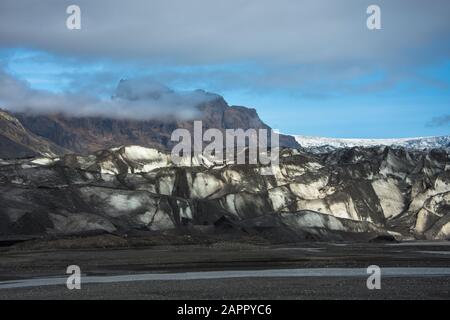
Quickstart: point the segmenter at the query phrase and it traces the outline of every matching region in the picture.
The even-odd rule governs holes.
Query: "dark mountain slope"
[[[193,131],[193,121],[181,121],[173,118],[141,121],[133,120],[110,119],[102,117],[68,117],[61,114],[45,115],[36,115],[21,113],[15,115],[25,128],[35,134],[44,138],[65,149],[78,153],[87,154],[98,150],[127,145],[137,145],[156,148],[162,150],[170,150],[175,143],[170,140],[172,132],[178,128],[184,128]],[[222,130],[229,129],[270,129],[259,117],[255,109],[250,109],[245,107],[229,106],[222,97],[216,95],[216,98],[198,105],[200,116],[197,120],[202,120],[204,129],[215,128]],[[280,146],[295,148],[299,146],[293,137],[280,135]]]
[[[0,109],[0,158],[19,158],[36,156],[42,154],[50,155],[61,154],[69,151],[64,149],[65,148],[60,147],[44,138],[38,136],[28,130],[14,117],[10,114]]]

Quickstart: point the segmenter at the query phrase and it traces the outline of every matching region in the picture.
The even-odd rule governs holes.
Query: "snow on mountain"
[[[444,148],[446,149],[450,148],[450,136],[430,137],[405,138],[395,139],[347,139],[331,138],[296,135],[294,137],[301,146],[305,148],[325,148],[329,149],[358,147],[389,146],[403,147],[409,149],[421,150],[426,149]]]

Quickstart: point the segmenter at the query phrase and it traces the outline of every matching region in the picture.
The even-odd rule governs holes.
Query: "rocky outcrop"
[[[127,233],[133,230],[165,230],[189,227],[238,230],[250,234],[255,233],[295,241],[308,239],[325,240],[368,239],[391,235],[397,238],[450,239],[450,161],[447,151],[414,152],[386,147],[342,149],[325,154],[316,155],[293,149],[282,150],[280,167],[274,169],[274,176],[261,175],[262,166],[256,165],[206,165],[177,167],[172,164],[169,154],[157,150],[135,146],[127,146],[97,152],[91,155],[66,155],[59,158],[47,157],[0,162],[0,235],[65,234],[98,231],[113,233]]]
[[[58,146],[46,139],[36,135],[24,127],[17,118],[6,112],[0,109],[0,158],[20,158],[41,155],[53,156],[57,154],[61,154],[68,151],[63,148]]]

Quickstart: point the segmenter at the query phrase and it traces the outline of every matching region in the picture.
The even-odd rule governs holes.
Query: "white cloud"
[[[101,99],[90,95],[67,93],[55,93],[42,90],[32,89],[26,81],[19,80],[4,71],[0,71],[0,106],[13,112],[30,112],[39,114],[56,113],[62,113],[69,116],[97,116],[113,118],[140,120],[172,118],[185,120],[194,118],[198,113],[198,105],[214,99],[218,96],[201,91],[184,92],[174,91],[149,79],[142,78],[125,81],[121,81],[112,99]]]
[[[382,31],[368,31],[366,25],[366,9],[374,0],[327,1],[323,0],[232,0],[222,1],[200,0],[95,0],[77,0],[82,12],[82,29],[78,31],[67,30],[65,24],[67,16],[65,9],[72,2],[45,0],[2,0],[0,6],[0,43],[6,47],[31,47],[52,52],[82,56],[104,56],[155,61],[173,61],[181,63],[217,63],[239,60],[250,60],[268,63],[292,63],[299,64],[359,62],[377,64],[390,64],[414,62],[424,58],[449,57],[448,39],[450,2],[446,0],[379,0],[375,1],[382,9]],[[438,51],[432,46],[437,41],[442,43]]]

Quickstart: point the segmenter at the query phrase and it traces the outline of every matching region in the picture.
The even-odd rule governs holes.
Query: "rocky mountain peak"
[[[162,150],[170,150],[175,143],[170,140],[173,131],[178,128],[183,128],[192,131],[194,120],[202,120],[204,129],[215,128],[220,130],[233,129],[270,129],[260,118],[255,109],[238,106],[229,106],[222,96],[202,90],[183,92],[175,91],[157,82],[147,81],[121,80],[118,85],[114,99],[119,101],[140,101],[144,104],[150,100],[152,104],[171,105],[182,105],[185,101],[190,107],[194,106],[196,117],[190,120],[179,119],[175,116],[168,116],[160,118],[138,120],[122,118],[110,118],[106,116],[69,116],[61,113],[51,114],[11,113],[3,110],[3,118],[12,120],[17,126],[17,131],[25,131],[57,146],[54,150],[58,150],[57,154],[71,152],[86,154],[99,150],[112,148],[124,145],[137,145],[145,147],[152,147]],[[297,143],[293,137],[281,135],[280,144],[287,147],[298,147]],[[14,157],[20,157],[24,155],[22,148],[18,146],[16,155],[13,146],[8,146],[8,153],[3,156]],[[9,126],[3,125],[4,130],[7,126],[12,133],[14,130],[10,122]],[[28,144],[24,139],[21,144]],[[36,147],[26,146],[32,150]]]

